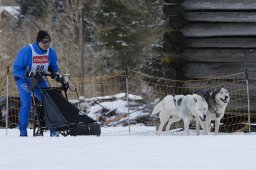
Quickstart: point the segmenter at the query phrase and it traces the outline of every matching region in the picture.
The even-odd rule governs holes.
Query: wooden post
[[[7,66],[6,82],[6,121],[5,119],[6,123],[6,137],[8,132],[8,128],[9,114],[9,66]]]
[[[81,63],[81,82],[82,80],[81,84],[82,82],[81,87],[82,85],[81,89],[81,93],[83,97],[84,95],[84,78],[85,74],[84,69],[84,39],[83,37],[84,33],[83,35],[84,30],[83,17],[83,4],[81,4],[81,16],[80,23],[81,25],[80,30],[81,28],[80,33],[81,39],[80,37],[81,45],[81,61],[80,59]]]

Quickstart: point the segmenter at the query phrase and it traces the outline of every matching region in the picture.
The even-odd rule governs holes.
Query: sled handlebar
[[[50,73],[42,72],[38,72],[38,74],[42,75],[40,76],[50,77],[53,75]]]

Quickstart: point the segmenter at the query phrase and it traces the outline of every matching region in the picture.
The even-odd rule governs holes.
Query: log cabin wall
[[[165,4],[163,10],[168,19],[168,23],[170,27],[169,31],[164,34],[164,49],[170,57],[177,56],[185,60],[185,64],[182,70],[183,74],[186,79],[199,79],[211,77],[216,77],[244,71],[247,69],[249,78],[250,97],[250,101],[252,112],[256,111],[256,35],[256,0],[165,0]]]

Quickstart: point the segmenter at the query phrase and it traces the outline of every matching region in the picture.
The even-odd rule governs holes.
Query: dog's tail
[[[157,113],[161,112],[162,107],[163,109],[162,105],[164,104],[163,100],[159,102],[154,108],[152,112],[152,115],[159,114]]]

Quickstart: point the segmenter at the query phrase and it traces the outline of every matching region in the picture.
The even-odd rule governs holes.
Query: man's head
[[[49,47],[51,40],[51,38],[48,32],[43,30],[40,30],[37,34],[37,40],[36,40],[39,46],[42,50],[47,50]]]

